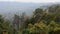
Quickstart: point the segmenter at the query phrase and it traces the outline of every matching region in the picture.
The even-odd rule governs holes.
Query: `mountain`
[[[55,3],[28,3],[16,2],[0,2],[0,14],[1,14],[7,18],[9,18],[9,19],[15,15],[13,14],[19,14],[19,15],[23,13],[21,12],[26,12],[27,15],[31,15],[36,8],[40,8],[42,6],[48,6],[53,4]]]

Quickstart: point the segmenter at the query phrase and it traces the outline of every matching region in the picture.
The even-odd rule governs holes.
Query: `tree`
[[[34,24],[35,23],[40,22],[41,17],[43,14],[43,9],[37,8],[34,13],[35,14],[31,17],[30,21],[31,19],[30,23]]]
[[[34,25],[32,24],[28,24],[28,28],[24,29],[23,32],[24,34],[28,34],[26,33],[31,34],[48,34],[48,28],[42,21],[39,23],[35,23]]]
[[[56,24],[56,22],[52,21],[51,21],[49,25],[48,25],[50,30],[49,33],[50,34],[54,34],[54,29],[60,25]]]
[[[4,32],[5,31],[9,33],[13,34],[13,27],[11,27],[12,25],[11,26],[9,20],[3,18],[1,14],[0,16],[0,34]]]

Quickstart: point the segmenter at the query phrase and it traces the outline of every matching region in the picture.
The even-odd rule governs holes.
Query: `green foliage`
[[[31,18],[31,19],[26,20],[25,24],[26,23],[27,23],[27,27],[26,25],[27,29],[26,27],[22,32],[22,34],[60,34],[60,6],[58,5],[55,5],[48,7],[48,13],[46,13],[46,9],[44,12],[43,9],[37,8],[39,9],[36,9],[32,17]]]
[[[33,23],[39,22],[43,14],[43,10],[39,8],[37,9],[36,9],[33,16],[31,17],[30,22],[30,23],[35,24]]]
[[[13,33],[13,29],[12,24],[11,26],[9,21],[5,19],[0,15],[0,34],[5,31],[9,33],[9,34],[13,34],[12,31]]]
[[[34,25],[30,24],[29,24],[27,28],[22,31],[22,34],[51,34],[55,33],[55,34],[60,32],[60,27],[57,26],[60,26],[53,21],[51,21],[49,25],[46,25],[45,22],[44,24],[42,20],[40,23],[35,23]]]
[[[45,25],[46,24],[41,23],[37,23],[33,25],[31,24],[28,25],[28,32],[27,33],[30,34],[40,34],[40,30],[41,31],[46,32],[44,30],[46,30]],[[24,32],[26,33],[26,31]],[[45,29],[43,29],[43,28],[44,28]],[[43,32],[41,32],[41,33],[42,33]]]
[[[27,18],[24,22],[25,22],[23,26],[22,25],[19,30],[19,24],[18,22],[17,24],[18,30],[20,31],[19,34],[60,34],[60,6],[58,5],[54,5],[47,8],[49,9],[46,10],[40,9],[42,8],[37,8],[34,13],[32,17],[31,18]],[[0,17],[0,34],[3,34],[1,33],[5,31],[9,33],[7,34],[13,34],[17,33],[17,30],[15,30],[8,20],[4,19],[1,14]],[[13,20],[16,20],[13,22],[17,22],[16,21],[19,22],[19,18],[20,17],[16,15],[15,15],[17,19],[18,17],[17,21],[16,19]],[[21,15],[23,21],[25,14],[23,13],[22,17]],[[48,12],[45,11],[49,10],[48,11]]]

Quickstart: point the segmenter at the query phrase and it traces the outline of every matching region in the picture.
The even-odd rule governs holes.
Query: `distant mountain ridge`
[[[12,16],[17,13],[18,14],[19,12],[19,16],[22,12],[26,12],[27,15],[31,15],[36,8],[40,8],[42,6],[48,6],[53,4],[55,3],[25,3],[13,2],[0,2],[0,14],[1,14],[7,17],[8,18],[14,17]]]

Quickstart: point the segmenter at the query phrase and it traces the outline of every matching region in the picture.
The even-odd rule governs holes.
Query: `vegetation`
[[[10,26],[10,22],[2,17],[2,15],[0,15],[0,34],[3,34],[3,32],[8,32],[9,34],[13,34],[13,28],[11,24]]]
[[[11,24],[9,20],[3,18],[2,15],[0,15],[0,34],[3,34],[6,33],[6,34],[60,34],[60,5],[53,5],[45,9],[44,8],[37,8],[33,14],[33,16],[29,18],[27,18],[25,19],[23,18],[24,17],[25,13],[23,13],[21,17],[17,15],[14,16],[15,18],[14,18],[14,21],[13,21],[14,23]],[[19,23],[19,19],[22,19],[22,21],[23,21],[22,23]],[[13,27],[18,26],[16,28]],[[23,22],[25,22],[23,23]],[[22,17],[22,18],[21,18]],[[16,24],[16,25],[15,25]],[[20,25],[19,24],[20,24]]]
[[[47,8],[49,9],[45,9],[43,12],[43,9],[39,8],[35,10],[34,15],[30,18],[32,19],[26,20],[26,23],[28,23],[26,27],[25,29],[24,27],[24,31],[23,29],[22,34],[60,34],[59,31],[60,33],[60,6],[58,5],[53,5],[51,6]],[[48,11],[47,12],[47,10],[48,10]]]

